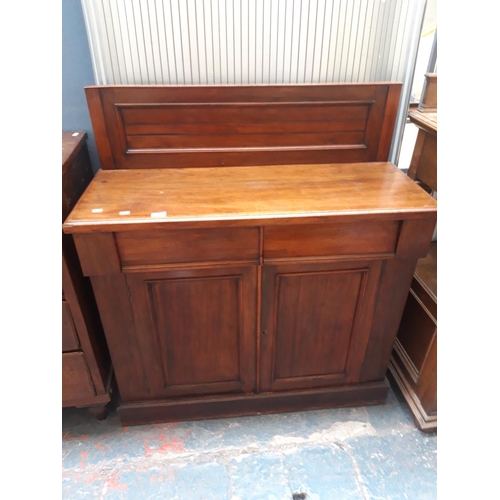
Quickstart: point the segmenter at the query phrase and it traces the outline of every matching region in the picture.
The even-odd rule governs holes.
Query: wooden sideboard
[[[118,410],[123,425],[319,408],[384,403],[389,389],[385,374],[417,260],[427,254],[436,220],[436,201],[387,160],[398,106],[401,87],[400,83],[356,84],[218,86],[104,86],[85,89],[102,167],[63,225],[64,231],[73,235],[84,274],[90,278],[101,316],[121,398]]]
[[[390,369],[413,413],[417,427],[423,431],[434,431],[437,427],[437,241],[432,241],[428,254],[418,261],[391,359]],[[409,112],[409,119],[419,128],[408,176],[428,192],[437,192],[437,74],[427,74],[423,101],[418,109]]]
[[[426,255],[436,221],[436,202],[393,165],[382,163],[319,165],[296,165],[278,166],[99,171],[65,223],[64,231],[73,235],[84,274],[91,279],[106,334],[122,401],[118,411],[123,425],[316,408],[384,403],[389,389],[385,376],[393,343],[417,260]]]
[[[103,331],[89,279],[83,276],[73,239],[70,235],[62,234],[62,406],[89,407],[89,411],[99,418],[106,417],[106,404],[110,401],[111,366]],[[92,179],[93,173],[86,143],[86,133],[82,131],[62,132],[62,217],[64,221]]]

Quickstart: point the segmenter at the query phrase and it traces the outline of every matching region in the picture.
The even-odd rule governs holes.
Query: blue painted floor
[[[62,499],[95,499],[262,500],[334,500],[403,499],[420,500],[435,499],[437,495],[437,435],[421,433],[414,425],[411,412],[395,387],[389,394],[387,405],[380,406],[324,410],[283,414],[122,428],[112,404],[108,418],[103,421],[94,420],[84,409],[63,409],[62,460]]]

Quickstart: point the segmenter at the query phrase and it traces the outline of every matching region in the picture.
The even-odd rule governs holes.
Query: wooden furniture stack
[[[339,84],[335,85],[184,87],[90,87],[86,91],[102,167],[63,225],[64,231],[73,235],[84,274],[91,279],[122,399],[118,411],[124,425],[330,407],[384,403],[390,388],[385,377],[392,348],[417,260],[427,254],[436,220],[436,201],[387,161],[401,84]]]
[[[110,401],[111,366],[102,327],[89,280],[83,276],[73,240],[70,235],[62,234],[62,406],[89,407],[90,412],[103,419],[106,415],[106,404]],[[86,133],[81,131],[62,132],[62,217],[64,222],[93,177],[93,173],[86,143]]]
[[[390,370],[414,414],[416,426],[423,431],[434,431],[437,427],[437,241],[432,241],[427,256],[418,261],[391,359]],[[427,74],[421,102],[418,109],[409,113],[409,118],[419,129],[413,155],[407,175],[428,192],[437,192],[437,74]]]

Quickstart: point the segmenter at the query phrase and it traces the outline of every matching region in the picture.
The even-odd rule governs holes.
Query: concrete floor
[[[62,487],[64,499],[164,499],[301,500],[436,499],[437,434],[425,434],[416,430],[410,410],[395,387],[390,393],[387,404],[381,406],[323,410],[272,415],[121,428],[113,403],[107,420],[98,421],[89,416],[85,410],[73,408],[63,409],[62,426]]]

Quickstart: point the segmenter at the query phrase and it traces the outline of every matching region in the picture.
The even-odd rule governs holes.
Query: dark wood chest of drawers
[[[105,416],[105,405],[110,399],[111,366],[101,323],[89,279],[83,276],[72,236],[63,234],[62,241],[62,406],[89,407],[98,417]],[[86,133],[81,132],[62,132],[62,217],[64,221],[92,179],[93,174],[86,144]]]

